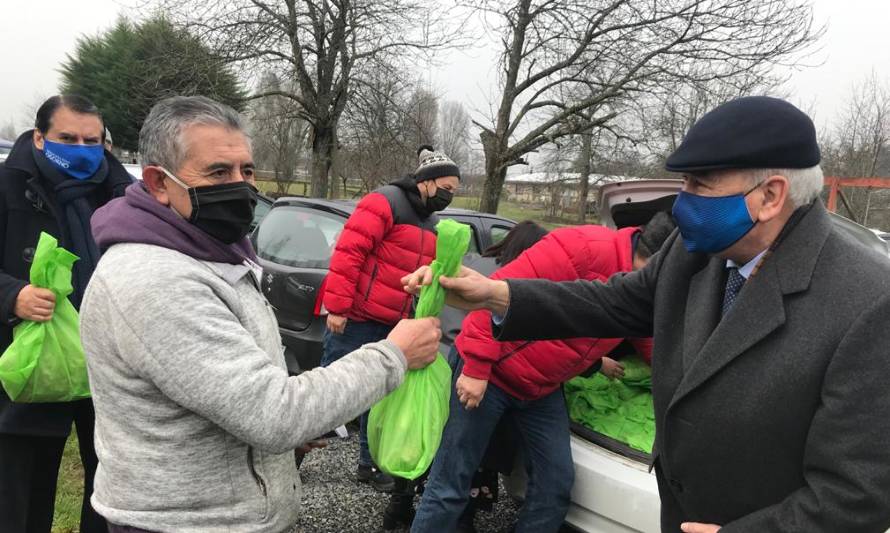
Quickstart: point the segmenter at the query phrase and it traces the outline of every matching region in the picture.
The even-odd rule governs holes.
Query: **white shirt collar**
[[[768,250],[764,250],[758,254],[748,262],[741,266],[729,258],[726,264],[727,268],[738,268],[739,273],[747,280],[762,258]]]

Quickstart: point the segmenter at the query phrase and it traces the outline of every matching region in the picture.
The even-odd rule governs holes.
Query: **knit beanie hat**
[[[442,152],[438,152],[430,145],[424,145],[418,148],[419,165],[414,175],[415,182],[420,182],[434,179],[446,176],[456,176],[460,180],[460,172],[458,166],[446,155]]]

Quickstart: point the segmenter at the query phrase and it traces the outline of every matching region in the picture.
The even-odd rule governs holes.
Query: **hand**
[[[602,357],[602,365],[600,372],[604,375],[612,379],[619,379],[624,377],[624,368],[622,364],[608,357]]]
[[[15,315],[22,319],[37,322],[44,322],[49,321],[52,317],[56,300],[55,294],[51,291],[47,289],[39,288],[29,284],[22,289],[17,296],[14,311]]]
[[[504,314],[509,304],[509,287],[506,282],[499,280],[492,280],[469,268],[462,266],[458,276],[451,278],[442,275],[439,280],[442,287],[446,289],[446,303],[454,307],[469,311],[486,308],[498,314]],[[432,283],[432,269],[428,266],[423,266],[413,273],[401,279],[406,292],[413,294],[418,294],[421,287]]]
[[[390,333],[387,338],[401,349],[408,363],[408,368],[413,370],[426,367],[434,361],[437,355],[441,336],[440,321],[436,318],[429,317],[421,319],[411,319],[401,320]]]
[[[688,522],[681,524],[681,531],[684,533],[716,533],[722,528],[719,526],[714,524],[710,524],[696,523]]]
[[[458,398],[462,405],[469,410],[478,407],[482,400],[487,388],[488,380],[479,379],[470,377],[462,373],[457,380],[455,387]]]
[[[332,333],[337,334],[343,334],[345,331],[347,320],[345,316],[336,315],[332,314],[328,314],[326,322],[327,327]]]

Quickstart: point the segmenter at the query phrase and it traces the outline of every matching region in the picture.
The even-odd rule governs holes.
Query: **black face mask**
[[[206,233],[226,244],[232,244],[241,240],[249,233],[254,216],[254,212],[257,202],[257,188],[246,182],[240,182],[198,187],[190,187],[164,169],[162,169],[171,180],[188,191],[192,209],[188,221]]]
[[[437,187],[435,195],[428,197],[426,201],[426,204],[429,210],[433,212],[445,210],[449,206],[453,199],[453,193],[440,187]]]

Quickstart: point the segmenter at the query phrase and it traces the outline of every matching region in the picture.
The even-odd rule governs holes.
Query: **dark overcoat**
[[[580,281],[556,284],[538,280],[510,280],[510,306],[498,335],[501,340],[542,338],[654,336],[652,379],[657,432],[653,454],[662,500],[662,531],[676,533],[683,520],[721,524],[721,532],[882,533],[890,527],[890,259],[847,239],[834,228],[823,205],[817,199],[742,289],[732,309],[721,320],[721,306],[727,274],[724,258],[688,253],[676,233],[642,271],[612,277],[607,284]]]
[[[30,267],[41,231],[58,238],[60,246],[71,249],[60,229],[60,222],[64,217],[56,203],[52,186],[41,174],[31,148],[32,131],[27,131],[19,137],[6,161],[0,164],[0,355],[4,352],[12,341],[14,328],[20,321],[14,314],[16,299],[22,288],[28,284]],[[15,404],[0,387],[0,433],[42,436],[66,436],[70,431],[75,409],[79,407],[79,402],[35,404]],[[108,175],[102,187],[97,188],[90,200],[94,208],[103,205],[115,197],[123,195],[126,186],[132,183],[132,178],[114,156],[106,151],[105,155],[108,166]]]

